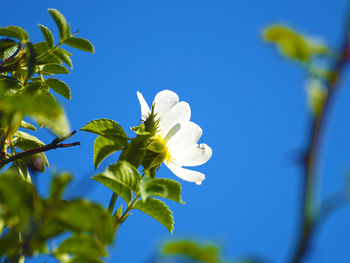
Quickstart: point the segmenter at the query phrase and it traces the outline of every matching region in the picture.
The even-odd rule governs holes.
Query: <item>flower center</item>
[[[169,161],[172,159],[170,154],[166,145],[166,143],[160,135],[156,135],[151,139],[151,143],[149,144],[147,148],[151,151],[158,153],[161,155],[162,155],[164,161]]]

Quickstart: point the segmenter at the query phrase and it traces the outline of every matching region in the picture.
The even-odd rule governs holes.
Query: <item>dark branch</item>
[[[35,154],[48,151],[54,149],[61,148],[65,148],[80,145],[80,142],[68,143],[66,144],[61,142],[73,136],[76,132],[77,131],[73,131],[73,132],[66,136],[62,137],[58,137],[55,139],[49,144],[45,145],[41,147],[35,148],[27,151],[21,152],[12,156],[0,159],[0,168],[1,168],[5,165],[18,159],[19,159],[30,156],[34,154]]]

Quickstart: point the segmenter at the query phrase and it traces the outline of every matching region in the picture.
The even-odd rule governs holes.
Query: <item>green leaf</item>
[[[79,49],[83,51],[94,53],[94,47],[91,42],[83,38],[74,37],[70,37],[64,41],[64,43],[72,47]]]
[[[146,200],[147,199],[152,196],[157,196],[169,199],[177,202],[184,203],[181,199],[181,184],[178,182],[170,179],[162,178],[153,179],[148,181],[144,180],[141,181],[140,188],[140,193],[142,198]]]
[[[152,217],[159,222],[168,229],[170,233],[172,233],[174,226],[173,228],[174,223],[172,213],[171,211],[165,203],[157,199],[152,198],[148,198],[145,202],[144,200],[139,200],[135,203],[134,208],[139,210],[147,214]]]
[[[27,45],[27,47],[29,51],[29,56],[27,62],[27,77],[28,79],[34,74],[35,70],[36,57],[34,45],[32,43],[28,42]]]
[[[45,81],[49,88],[50,88],[59,94],[70,100],[71,98],[71,92],[69,86],[64,82],[58,79],[54,78],[49,78]]]
[[[20,126],[21,127],[25,129],[31,130],[33,131],[37,131],[36,127],[33,125],[29,123],[22,120]]]
[[[6,88],[11,89],[15,89],[17,90],[22,88],[23,87],[21,82],[17,79],[9,76],[1,75],[0,76],[0,83],[6,87]]]
[[[13,56],[15,57],[17,57],[13,55],[17,52],[17,51],[19,48],[19,46],[15,45],[17,46],[12,46],[6,49],[1,53],[0,52],[1,57],[0,57],[2,60],[6,60]]]
[[[170,233],[172,233],[174,228],[174,219],[172,215],[172,213],[168,206],[163,202],[157,199],[152,198],[148,198],[145,202],[144,200],[139,200],[135,203],[134,208],[139,210],[143,212],[152,217],[168,229]]]
[[[80,130],[96,134],[107,138],[114,141],[115,143],[126,146],[128,142],[126,135],[122,127],[116,122],[112,120],[108,119],[97,119],[99,120],[94,120],[88,123],[83,127]]]
[[[39,25],[39,26],[45,39],[47,44],[49,48],[53,48],[54,46],[54,39],[52,34],[50,30],[46,27],[40,24]]]
[[[14,142],[14,146],[24,151],[32,150],[32,149],[44,146],[45,144],[37,138],[36,137],[29,134],[21,131],[17,131],[15,135],[17,137],[16,138]],[[33,155],[34,159],[32,157],[31,160],[27,159],[25,160],[30,161],[35,161],[37,165],[35,167],[40,171],[44,173],[46,165],[48,168],[49,164],[47,158],[45,154],[46,153],[40,153]],[[35,156],[37,156],[41,159],[35,159]],[[42,161],[42,163],[39,162]]]
[[[101,241],[107,243],[112,243],[114,234],[113,227],[112,218],[102,206],[90,202],[85,200],[74,200],[67,202],[63,202],[57,211],[57,213],[55,216],[59,221],[74,232],[79,233],[83,233],[88,232],[97,235]]]
[[[1,39],[0,42],[0,57],[2,57],[1,53],[10,48],[11,48],[15,47],[17,50],[18,45],[19,44],[11,39]]]
[[[55,200],[57,200],[61,198],[67,184],[71,181],[72,177],[70,174],[66,173],[64,173],[55,175],[54,176],[51,183],[50,192],[50,199]]]
[[[47,42],[39,42],[34,45],[34,49],[37,57],[41,56],[45,54],[47,54],[36,61],[36,65],[51,64],[60,64],[61,62],[61,60],[53,54],[48,54],[49,46],[48,48]]]
[[[73,257],[69,263],[103,263],[105,262],[100,259],[98,258],[94,258],[78,257]]]
[[[14,145],[19,148],[25,150],[29,150],[35,148],[40,147],[45,145],[42,141],[37,138],[36,137],[29,134],[21,131],[17,131],[15,135],[16,137],[16,139]]]
[[[66,36],[67,27],[67,23],[65,18],[58,10],[54,9],[48,9],[49,12],[51,16],[55,22],[58,28],[59,32],[60,39],[64,39],[68,36]]]
[[[111,165],[101,174],[96,175],[91,178],[101,183],[110,189],[117,194],[122,198],[128,203],[130,203],[132,198],[132,189],[137,193],[139,182],[141,177],[137,169],[126,161],[119,161],[118,163]]]
[[[122,150],[122,145],[118,144],[111,140],[101,136],[97,137],[94,143],[94,165],[96,169],[102,161],[108,156],[113,153],[117,151]]]
[[[61,48],[59,48],[55,50],[54,54],[65,63],[71,68],[73,67],[73,66],[72,62],[70,58],[72,55],[72,54],[65,50]]]
[[[278,47],[280,51],[285,57],[297,60],[301,62],[305,62],[309,60],[312,56],[317,55],[324,55],[330,53],[327,47],[321,43],[313,39],[308,38],[288,27],[283,25],[274,25],[267,27],[264,31],[264,39],[269,42],[275,43]]]
[[[29,39],[27,32],[23,29],[17,26],[10,26],[6,27],[0,28],[0,35],[2,36],[6,36],[18,39],[24,42],[27,42]]]
[[[95,257],[99,257],[106,256],[108,255],[105,249],[105,248],[104,244],[95,237],[91,235],[83,234],[79,234],[81,235],[74,235],[71,237],[63,241],[59,246],[55,252],[56,253],[65,253],[79,256],[83,256],[88,258]]]
[[[193,241],[185,240],[179,240],[173,241],[168,242],[163,246],[162,251],[165,255],[177,255],[184,256],[190,259],[205,263],[215,263],[222,262],[222,259],[220,257],[220,251],[218,246],[211,244],[201,245]]]
[[[47,64],[42,67],[41,72],[46,75],[61,74],[66,74],[71,72],[65,67],[59,64]]]
[[[138,135],[151,135],[151,133],[145,130],[145,127],[144,123],[143,123],[138,126],[129,128],[132,130]]]

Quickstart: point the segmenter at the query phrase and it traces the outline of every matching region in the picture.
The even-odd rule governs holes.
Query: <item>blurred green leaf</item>
[[[45,75],[62,74],[66,74],[71,72],[65,67],[59,64],[47,64],[43,66],[41,70],[41,73]]]
[[[15,231],[12,230],[7,233],[7,234],[2,236],[0,240],[0,256],[2,256],[6,255],[11,257],[17,254],[21,251],[21,247],[22,243],[20,239],[19,233]]]
[[[40,24],[39,25],[39,26],[45,39],[48,46],[50,48],[54,47],[54,39],[52,34],[50,30],[46,27]]]
[[[66,173],[61,173],[63,174],[57,174],[53,177],[50,188],[50,197],[48,197],[52,200],[57,200],[61,198],[65,189],[66,185],[71,181],[72,177],[70,174]]]
[[[94,47],[91,42],[83,38],[74,37],[70,37],[64,41],[64,43],[72,47],[79,49],[83,51],[94,53]]]
[[[313,39],[308,38],[298,33],[292,29],[286,26],[280,25],[273,25],[268,27],[264,31],[264,39],[269,42],[275,43],[278,47],[281,53],[288,58],[299,60],[301,62],[305,62],[309,60],[312,56],[317,55],[322,55],[329,54],[329,51],[327,47],[321,43]]]
[[[141,180],[140,188],[140,192],[141,196],[143,199],[147,199],[152,196],[157,196],[169,199],[177,202],[184,203],[181,199],[181,184],[178,182],[170,179],[162,178],[158,178],[147,181],[145,180]]]
[[[172,232],[174,223],[172,213],[171,211],[165,203],[157,199],[152,198],[148,198],[146,201],[142,200],[139,200],[135,203],[134,208],[139,210],[147,214],[155,219],[168,229],[171,234]]]
[[[20,126],[21,127],[25,129],[31,130],[33,131],[37,131],[36,127],[33,125],[29,123],[22,120]]]
[[[45,81],[49,88],[50,88],[59,94],[66,98],[70,100],[71,98],[71,92],[69,86],[64,82],[58,79],[54,78],[49,78]]]
[[[113,153],[117,151],[122,150],[123,146],[119,144],[118,144],[111,140],[101,136],[97,137],[94,143],[94,165],[96,169],[102,161],[108,156]]]
[[[132,130],[138,135],[150,135],[151,133],[145,130],[145,127],[144,123],[143,123],[138,126],[129,128]]]
[[[118,163],[111,165],[101,174],[96,175],[92,178],[97,181],[101,183],[110,189],[117,194],[122,198],[128,203],[130,203],[132,198],[132,189],[136,192],[138,191],[138,185],[141,177],[137,169],[126,161],[119,161]]]
[[[9,89],[21,89],[23,87],[21,82],[17,79],[9,76],[1,75],[0,76],[0,83]]]
[[[222,262],[219,255],[220,250],[219,250],[218,246],[213,245],[209,244],[207,245],[201,245],[193,241],[185,240],[180,240],[176,241],[172,241],[168,242],[164,245],[162,250],[165,255],[178,255],[186,257],[190,259],[205,263],[217,263]]]
[[[2,36],[6,36],[18,39],[24,42],[27,42],[29,39],[29,37],[26,31],[23,29],[17,26],[10,26],[6,27],[0,28],[0,35]]]
[[[97,258],[108,255],[105,249],[105,248],[104,244],[100,242],[97,238],[91,235],[83,234],[79,234],[81,235],[74,235],[71,237],[63,241],[59,246],[55,252],[56,253],[65,253],[74,255],[78,256],[82,256],[88,258]]]
[[[107,138],[111,140],[120,145],[122,145],[126,146],[128,143],[127,137],[122,127],[116,122],[112,120],[108,119],[97,119],[99,120],[94,120],[88,123],[83,127],[80,130],[96,134]]]
[[[64,39],[68,36],[66,35],[67,31],[67,23],[65,18],[58,10],[54,9],[48,9],[49,12],[51,16],[55,22],[57,27],[58,27],[60,39]]]
[[[101,206],[97,204],[84,200],[74,200],[67,202],[63,202],[57,210],[56,218],[74,232],[81,233],[90,232],[88,233],[96,234],[102,242],[111,243],[113,239],[114,234],[112,220],[111,216],[109,216],[106,210]]]

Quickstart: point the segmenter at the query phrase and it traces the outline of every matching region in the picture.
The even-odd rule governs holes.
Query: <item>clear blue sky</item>
[[[2,0],[1,5],[0,26],[18,25],[27,29],[33,41],[43,40],[37,23],[55,28],[46,8],[58,8],[72,24],[72,30],[81,29],[80,35],[92,41],[97,51],[93,55],[74,50],[73,73],[63,78],[72,88],[72,101],[61,100],[66,106],[72,129],[79,129],[90,120],[104,117],[116,120],[125,128],[138,125],[140,118],[140,109],[135,91],[142,92],[149,104],[158,91],[168,89],[178,92],[180,99],[190,103],[192,110],[192,120],[200,125],[204,132],[201,140],[213,148],[213,156],[208,163],[198,168],[208,177],[201,186],[183,182],[183,198],[187,205],[168,202],[175,215],[174,238],[189,237],[220,242],[224,247],[224,254],[231,259],[250,254],[258,255],[273,262],[285,262],[290,254],[296,235],[301,177],[301,168],[292,163],[294,156],[304,148],[309,118],[305,92],[305,74],[298,66],[281,58],[273,47],[266,45],[261,39],[261,30],[270,23],[283,22],[305,33],[323,38],[333,47],[337,47],[342,34],[347,0],[298,0],[290,1],[272,0],[258,1],[211,0],[87,1],[22,1]],[[350,79],[346,77],[332,109],[322,154],[320,199],[345,188],[345,177],[350,167],[349,115],[350,109]],[[145,215],[135,212],[121,228],[107,262],[147,262],[157,251],[157,245],[171,237],[162,225]],[[53,151],[48,153],[52,168],[74,172],[76,179],[67,197],[86,195],[106,206],[111,194],[109,190],[88,178],[94,175],[92,157],[95,136],[81,132],[74,137],[83,143],[81,147]],[[307,263],[350,262],[350,206],[334,213],[317,232]],[[160,177],[174,177],[165,166],[159,172]],[[43,176],[40,191],[44,193],[49,174]],[[116,160],[114,156],[107,159],[98,171],[102,171],[107,165]],[[42,134],[47,143],[52,139],[51,135],[45,130]]]

